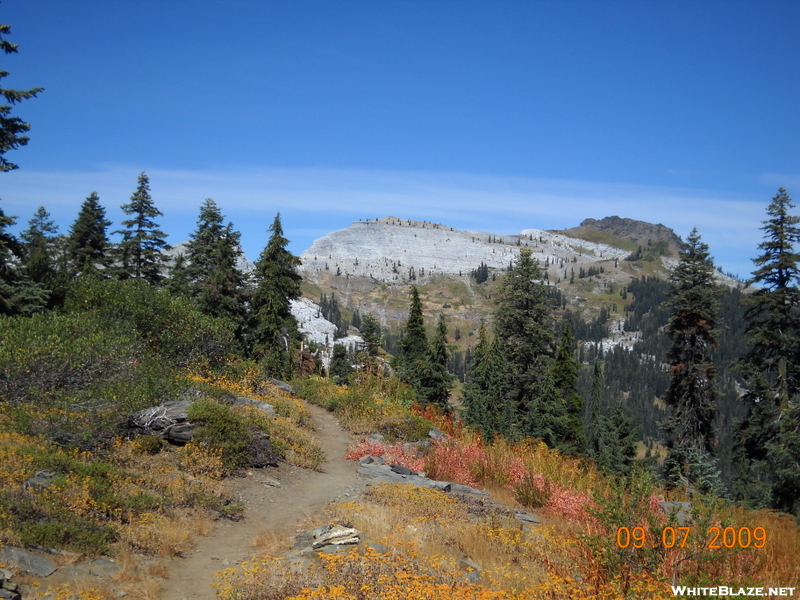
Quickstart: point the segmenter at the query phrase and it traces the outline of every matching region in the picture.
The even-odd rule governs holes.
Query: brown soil
[[[212,600],[216,598],[212,583],[216,572],[236,565],[257,553],[254,543],[257,537],[279,536],[284,539],[296,532],[299,525],[310,527],[320,523],[307,523],[308,517],[335,499],[345,499],[355,492],[358,462],[344,460],[346,450],[351,438],[330,413],[316,406],[307,405],[315,420],[317,428],[316,437],[328,456],[319,473],[283,465],[276,469],[252,470],[244,477],[229,480],[230,489],[245,503],[244,517],[238,521],[221,521],[208,536],[199,539],[194,550],[184,558],[172,559],[165,564],[170,576],[163,582],[159,597],[163,600]],[[280,480],[280,487],[269,486],[268,480]]]

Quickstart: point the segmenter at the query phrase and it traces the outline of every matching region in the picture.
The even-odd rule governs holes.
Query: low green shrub
[[[194,402],[191,406],[188,414],[189,420],[200,424],[193,440],[221,451],[224,466],[228,469],[235,469],[247,465],[249,457],[248,446],[252,435],[245,417],[235,412],[232,407],[218,403],[208,399],[201,399]]]

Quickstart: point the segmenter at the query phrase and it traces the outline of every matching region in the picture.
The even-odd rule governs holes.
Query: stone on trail
[[[56,566],[49,560],[45,558],[37,556],[20,548],[4,546],[6,547],[0,547],[0,559],[4,562],[16,563],[19,568],[39,577],[46,577],[52,574],[56,570]]]
[[[244,397],[237,397],[233,403],[237,405],[246,405],[254,407],[268,416],[273,417],[277,414],[276,413],[273,405],[255,399]]]

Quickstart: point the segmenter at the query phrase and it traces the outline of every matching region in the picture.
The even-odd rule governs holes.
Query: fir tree
[[[371,314],[366,314],[361,320],[361,326],[360,330],[361,336],[364,341],[365,348],[364,349],[368,357],[374,359],[379,355],[380,349],[381,330],[380,325],[375,317]]]
[[[196,229],[187,246],[186,258],[188,262],[185,273],[180,274],[190,280],[189,291],[201,311],[208,315],[227,319],[237,327],[237,337],[241,339],[244,326],[246,298],[244,287],[244,277],[237,267],[237,261],[241,254],[239,242],[240,234],[233,229],[233,223],[223,224],[224,218],[213,200],[207,198],[201,207]]]
[[[435,405],[444,410],[449,410],[449,398],[453,383],[453,378],[447,368],[448,362],[448,357],[447,342],[446,338],[447,330],[443,314],[440,314],[436,331],[431,344],[431,363],[433,368],[437,375],[433,388],[430,392],[429,397],[430,402]]]
[[[28,316],[44,308],[48,297],[48,292],[42,285],[31,280],[27,275],[24,267],[20,264],[24,256],[22,244],[11,234],[5,230],[16,222],[16,217],[6,216],[0,207],[0,315],[19,315]]]
[[[770,218],[763,223],[764,240],[758,247],[764,252],[753,260],[756,268],[748,284],[759,287],[745,298],[747,327],[747,333],[751,343],[750,349],[741,362],[743,372],[752,388],[751,400],[761,397],[781,408],[786,408],[791,395],[797,392],[800,381],[800,361],[796,360],[800,352],[800,292],[797,287],[800,280],[800,255],[794,250],[794,244],[800,240],[800,217],[789,215],[789,210],[794,207],[786,190],[781,187],[766,211]]]
[[[347,349],[341,344],[334,344],[332,358],[330,363],[329,374],[336,384],[347,384],[350,374],[354,371],[347,357]]]
[[[154,219],[164,215],[155,207],[150,194],[149,179],[143,171],[138,178],[138,186],[131,198],[131,202],[121,206],[126,215],[134,217],[121,222],[124,228],[114,233],[122,234],[123,238],[118,247],[118,253],[120,264],[117,269],[121,278],[141,278],[152,284],[157,284],[163,280],[162,267],[167,259],[162,252],[170,247],[165,240],[166,234],[159,229]]]
[[[290,310],[290,301],[299,298],[301,294],[300,285],[301,278],[297,271],[301,260],[285,248],[290,241],[284,237],[279,212],[269,229],[271,236],[256,265],[257,286],[252,298],[253,348],[255,354],[263,364],[268,373],[277,376],[289,376],[292,370],[292,351],[300,338],[297,323]]]
[[[715,436],[713,422],[716,412],[715,369],[712,362],[711,353],[716,344],[717,330],[717,314],[720,290],[714,279],[714,266],[707,249],[695,227],[690,234],[680,257],[680,261],[671,278],[674,288],[670,293],[669,305],[673,313],[666,328],[672,342],[667,357],[670,365],[671,379],[664,401],[672,410],[662,427],[668,436],[668,455],[664,464],[667,480],[673,485],[690,482],[701,483],[698,477],[701,472],[713,469]],[[707,483],[703,487],[710,490]]]
[[[574,339],[570,320],[566,320],[558,347],[556,351],[552,369],[553,381],[560,395],[566,410],[564,438],[560,440],[559,447],[571,453],[581,453],[584,448],[584,439],[581,415],[584,409],[584,403],[576,388],[577,374],[581,366],[575,358]]]
[[[586,454],[595,460],[598,468],[609,473],[626,473],[636,453],[635,440],[638,432],[632,427],[632,421],[625,413],[621,403],[616,403],[609,407],[604,406],[602,395],[603,377],[600,361],[594,360],[593,375],[586,427]]]
[[[44,88],[39,87],[24,91],[9,89],[0,87],[0,93],[8,104],[0,105],[0,172],[6,172],[19,167],[5,158],[6,152],[27,145],[29,138],[23,134],[30,130],[30,125],[18,117],[11,117],[12,105],[37,96]],[[13,44],[1,37],[10,33],[10,25],[0,25],[0,47],[5,54],[18,53],[17,44]],[[0,80],[8,75],[8,71],[0,70]]]
[[[99,197],[96,192],[92,192],[82,204],[78,217],[71,227],[67,246],[69,255],[74,271],[78,273],[98,273],[98,267],[103,268],[108,266],[108,254],[110,245],[107,235],[107,229],[112,223],[105,218],[105,209],[99,204]]]
[[[549,318],[549,309],[546,302],[546,290],[540,282],[541,274],[537,261],[533,260],[531,249],[522,248],[512,271],[506,274],[502,281],[495,316],[495,335],[499,338],[501,347],[512,376],[512,398],[519,414],[525,414],[543,375],[550,372],[553,353],[553,332]]]
[[[410,382],[421,404],[435,404],[446,409],[446,397],[443,397],[443,390],[450,381],[450,374],[433,363],[431,348],[425,332],[421,301],[416,286],[411,287],[411,302],[408,320],[403,330],[403,335],[399,343],[399,352],[393,361],[393,367],[398,371],[400,378]]]
[[[29,222],[29,227],[21,235],[24,245],[25,266],[28,274],[32,280],[47,285],[53,278],[55,271],[52,247],[58,231],[58,227],[52,219],[44,206],[40,206]]]
[[[462,402],[466,408],[465,417],[466,422],[481,429],[485,439],[489,440],[496,434],[510,437],[514,431],[515,407],[510,397],[510,373],[498,339],[489,340],[485,325],[482,321],[479,330],[479,343],[473,351],[466,382],[462,394]]]
[[[754,260],[755,270],[749,283],[760,286],[744,298],[749,349],[738,364],[749,390],[742,396],[748,407],[748,415],[737,427],[737,446],[735,450],[739,464],[738,494],[756,505],[800,513],[797,500],[800,496],[800,435],[797,428],[800,400],[800,366],[797,358],[800,353],[800,266],[800,256],[793,245],[800,239],[800,218],[789,213],[794,206],[786,190],[781,188],[767,209],[769,219],[763,222],[764,240],[758,247],[763,253]]]

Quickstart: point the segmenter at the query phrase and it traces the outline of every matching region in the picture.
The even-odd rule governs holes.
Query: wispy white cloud
[[[247,255],[257,255],[266,238],[264,233],[276,212],[280,211],[296,253],[309,246],[313,239],[360,218],[371,218],[390,215],[443,222],[458,228],[515,233],[527,228],[563,228],[578,225],[583,218],[616,215],[667,225],[684,237],[696,225],[724,269],[746,275],[760,237],[759,227],[768,199],[685,188],[444,173],[251,167],[210,171],[147,170],[156,204],[165,214],[163,225],[174,243],[187,238],[194,225],[199,204],[207,197],[213,198],[242,233]],[[141,168],[114,164],[89,172],[39,172],[17,171],[4,175],[3,206],[6,212],[27,219],[38,205],[45,205],[64,228],[73,221],[82,200],[96,189],[112,220],[118,223],[122,216],[118,206],[128,201]],[[764,175],[764,184],[773,185],[774,176]]]

